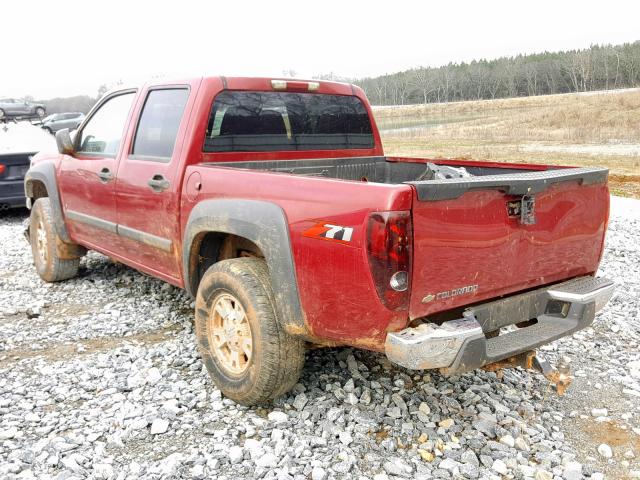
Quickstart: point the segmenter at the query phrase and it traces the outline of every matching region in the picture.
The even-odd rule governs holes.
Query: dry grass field
[[[385,107],[375,107],[374,112],[381,132],[386,154],[393,156],[407,156],[437,158],[468,158],[496,161],[586,166],[607,166],[610,170],[610,189],[613,194],[640,198],[640,89],[479,101]]]

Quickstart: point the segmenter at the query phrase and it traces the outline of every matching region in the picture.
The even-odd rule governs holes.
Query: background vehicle
[[[0,119],[7,118],[41,118],[45,116],[46,110],[45,106],[43,104],[31,102],[25,100],[21,100],[9,98],[0,99]]]
[[[51,133],[55,133],[59,130],[66,128],[72,131],[77,128],[85,117],[84,113],[78,112],[73,112],[69,113],[60,113],[49,115],[43,119],[41,127]]]
[[[30,158],[39,151],[56,152],[55,143],[51,137],[40,129],[27,123],[21,122],[15,124],[11,123],[0,127],[0,211],[16,207],[26,207],[24,188],[24,177],[30,165]]]
[[[25,179],[25,189],[32,211],[29,232],[36,269],[46,282],[73,278],[86,249],[93,249],[184,289],[196,298],[196,331],[202,359],[217,385],[228,397],[245,404],[260,403],[281,395],[295,384],[302,369],[306,343],[321,346],[348,345],[384,352],[395,363],[414,369],[437,369],[452,375],[519,356],[590,324],[614,291],[612,281],[594,278],[602,252],[608,216],[607,169],[453,160],[385,157],[371,110],[362,90],[353,85],[299,80],[212,77],[154,84],[114,91],[104,96],[79,128],[73,141],[65,129],[56,135],[60,155],[37,155]]]

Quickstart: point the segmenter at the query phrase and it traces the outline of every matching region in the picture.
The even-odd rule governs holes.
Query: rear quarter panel
[[[320,343],[348,344],[375,350],[382,350],[387,331],[405,327],[408,312],[392,312],[383,306],[377,295],[370,272],[366,250],[366,223],[370,212],[378,210],[410,210],[413,190],[408,185],[395,186],[290,175],[201,165],[187,167],[186,178],[195,172],[200,174],[202,187],[197,196],[189,195],[183,188],[182,201],[183,235],[190,212],[197,202],[210,198],[247,199],[269,201],[281,207],[288,222],[298,289],[306,324],[311,334]],[[305,231],[321,222],[353,228],[353,234],[350,242],[337,242],[304,236]]]

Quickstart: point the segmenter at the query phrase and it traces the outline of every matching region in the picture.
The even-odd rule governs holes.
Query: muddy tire
[[[276,314],[273,292],[270,285],[270,278],[265,261],[255,258],[239,258],[219,262],[210,267],[203,276],[197,293],[196,306],[196,330],[198,346],[204,362],[214,382],[226,397],[247,406],[268,402],[289,391],[298,381],[304,362],[305,349],[303,340],[287,334]]]
[[[80,258],[67,259],[63,259],[58,256],[56,246],[60,240],[54,228],[53,218],[49,198],[45,197],[36,200],[31,210],[29,234],[34,262],[37,272],[42,279],[47,282],[53,282],[65,280],[75,277],[78,271]]]

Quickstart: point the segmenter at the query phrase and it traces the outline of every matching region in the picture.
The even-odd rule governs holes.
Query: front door
[[[190,90],[185,86],[153,88],[147,92],[131,144],[118,167],[116,191],[118,232],[124,249],[123,255],[155,274],[173,283],[179,283],[182,259],[178,253],[179,229],[179,219],[181,179],[179,164],[181,148],[181,142],[175,139],[182,139],[186,123]]]
[[[75,140],[76,150],[73,155],[65,155],[61,162],[59,179],[62,204],[68,222],[71,238],[80,243],[92,246],[101,246],[100,250],[115,251],[118,240],[116,224],[115,179],[122,138],[135,94],[134,90],[115,93],[104,99],[78,133]]]
[[[7,99],[3,105],[3,109],[7,115],[11,114],[12,115],[16,115],[20,113],[20,100],[8,99]]]

